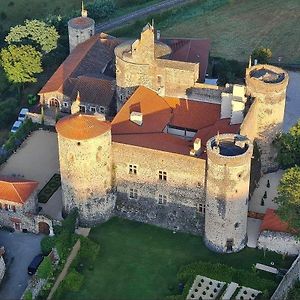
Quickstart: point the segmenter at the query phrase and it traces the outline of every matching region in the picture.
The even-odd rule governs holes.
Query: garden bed
[[[41,203],[47,203],[48,201],[51,197],[61,185],[61,179],[60,174],[54,174],[51,178],[43,188],[38,194],[38,202]]]

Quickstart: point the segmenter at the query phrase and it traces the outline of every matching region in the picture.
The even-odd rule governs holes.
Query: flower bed
[[[38,194],[38,202],[41,203],[47,203],[48,201],[55,192],[61,185],[61,178],[59,174],[54,174],[44,187]]]

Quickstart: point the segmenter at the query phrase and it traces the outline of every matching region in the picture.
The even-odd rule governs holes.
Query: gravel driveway
[[[27,275],[27,268],[30,263],[35,256],[40,253],[40,242],[44,235],[38,235],[27,233],[16,232],[12,233],[5,231],[0,230],[0,246],[4,245],[6,253],[4,254],[6,265],[6,273],[2,283],[0,287],[0,300],[19,300],[28,284],[29,275]]]

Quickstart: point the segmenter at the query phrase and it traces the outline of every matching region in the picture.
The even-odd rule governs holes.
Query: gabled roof
[[[30,180],[19,179],[13,178],[1,177],[0,180],[0,200],[4,200],[22,204],[24,204],[33,192],[37,187],[38,186],[38,182]]]
[[[88,40],[83,43],[78,45],[60,66],[40,91],[39,94],[40,94],[58,91],[64,94],[64,85],[67,80],[71,78],[76,78],[79,76],[87,76],[100,78],[105,70],[106,67],[114,57],[114,49],[120,42],[116,39],[102,33],[93,36]]]
[[[230,125],[230,119],[224,119],[220,120],[220,114],[221,106],[217,104],[206,103],[202,102],[176,98],[162,97],[155,92],[141,85],[124,105],[112,121],[112,138],[114,142],[122,143],[164,151],[188,155],[193,146],[193,141],[186,140],[179,136],[168,134],[165,129],[169,125],[183,129],[189,129],[196,132],[194,139],[198,137],[201,138],[201,142],[204,148],[207,140],[218,133],[235,133],[239,132],[240,125]],[[143,124],[140,126],[130,121],[130,115],[133,111],[142,113],[143,117]]]

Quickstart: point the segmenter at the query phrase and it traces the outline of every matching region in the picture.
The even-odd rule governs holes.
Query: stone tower
[[[70,53],[75,49],[78,44],[80,44],[84,42],[90,38],[95,34],[95,24],[94,20],[88,17],[87,16],[87,10],[84,9],[83,2],[82,5],[81,15],[82,16],[71,19],[68,23],[69,45]]]
[[[81,223],[91,225],[97,222],[103,222],[111,217],[115,204],[115,197],[112,193],[112,166],[111,143],[111,127],[109,123],[100,120],[95,116],[77,114],[71,115],[59,120],[56,125],[56,129],[58,133],[59,156],[63,195],[63,210],[68,213],[74,207],[78,208]]]
[[[218,252],[235,252],[240,250],[246,245],[247,239],[247,226],[248,198],[250,179],[250,170],[253,145],[246,137],[236,134],[223,134],[211,138],[207,143],[207,178],[206,201],[205,228],[205,242],[208,248]]]
[[[252,101],[256,101],[256,110],[255,121],[252,125],[257,127],[255,129],[256,135],[255,139],[260,149],[261,157],[262,171],[265,172],[274,170],[277,166],[276,161],[276,151],[272,143],[278,133],[281,132],[284,118],[284,114],[286,97],[286,91],[288,83],[288,73],[277,67],[269,65],[256,65],[246,69],[246,91],[247,95],[252,97]],[[247,132],[242,132],[240,133],[247,135]]]
[[[163,76],[158,76],[158,74],[162,75],[163,73],[159,71],[159,67],[156,61],[157,58],[166,57],[171,54],[171,48],[167,45],[156,40],[155,35],[155,30],[153,26],[148,23],[143,29],[140,39],[133,41],[126,41],[115,48],[116,66],[117,97],[117,109],[118,111],[130,96],[131,96],[138,86],[144,86],[157,91],[162,83],[157,81],[163,80]]]

